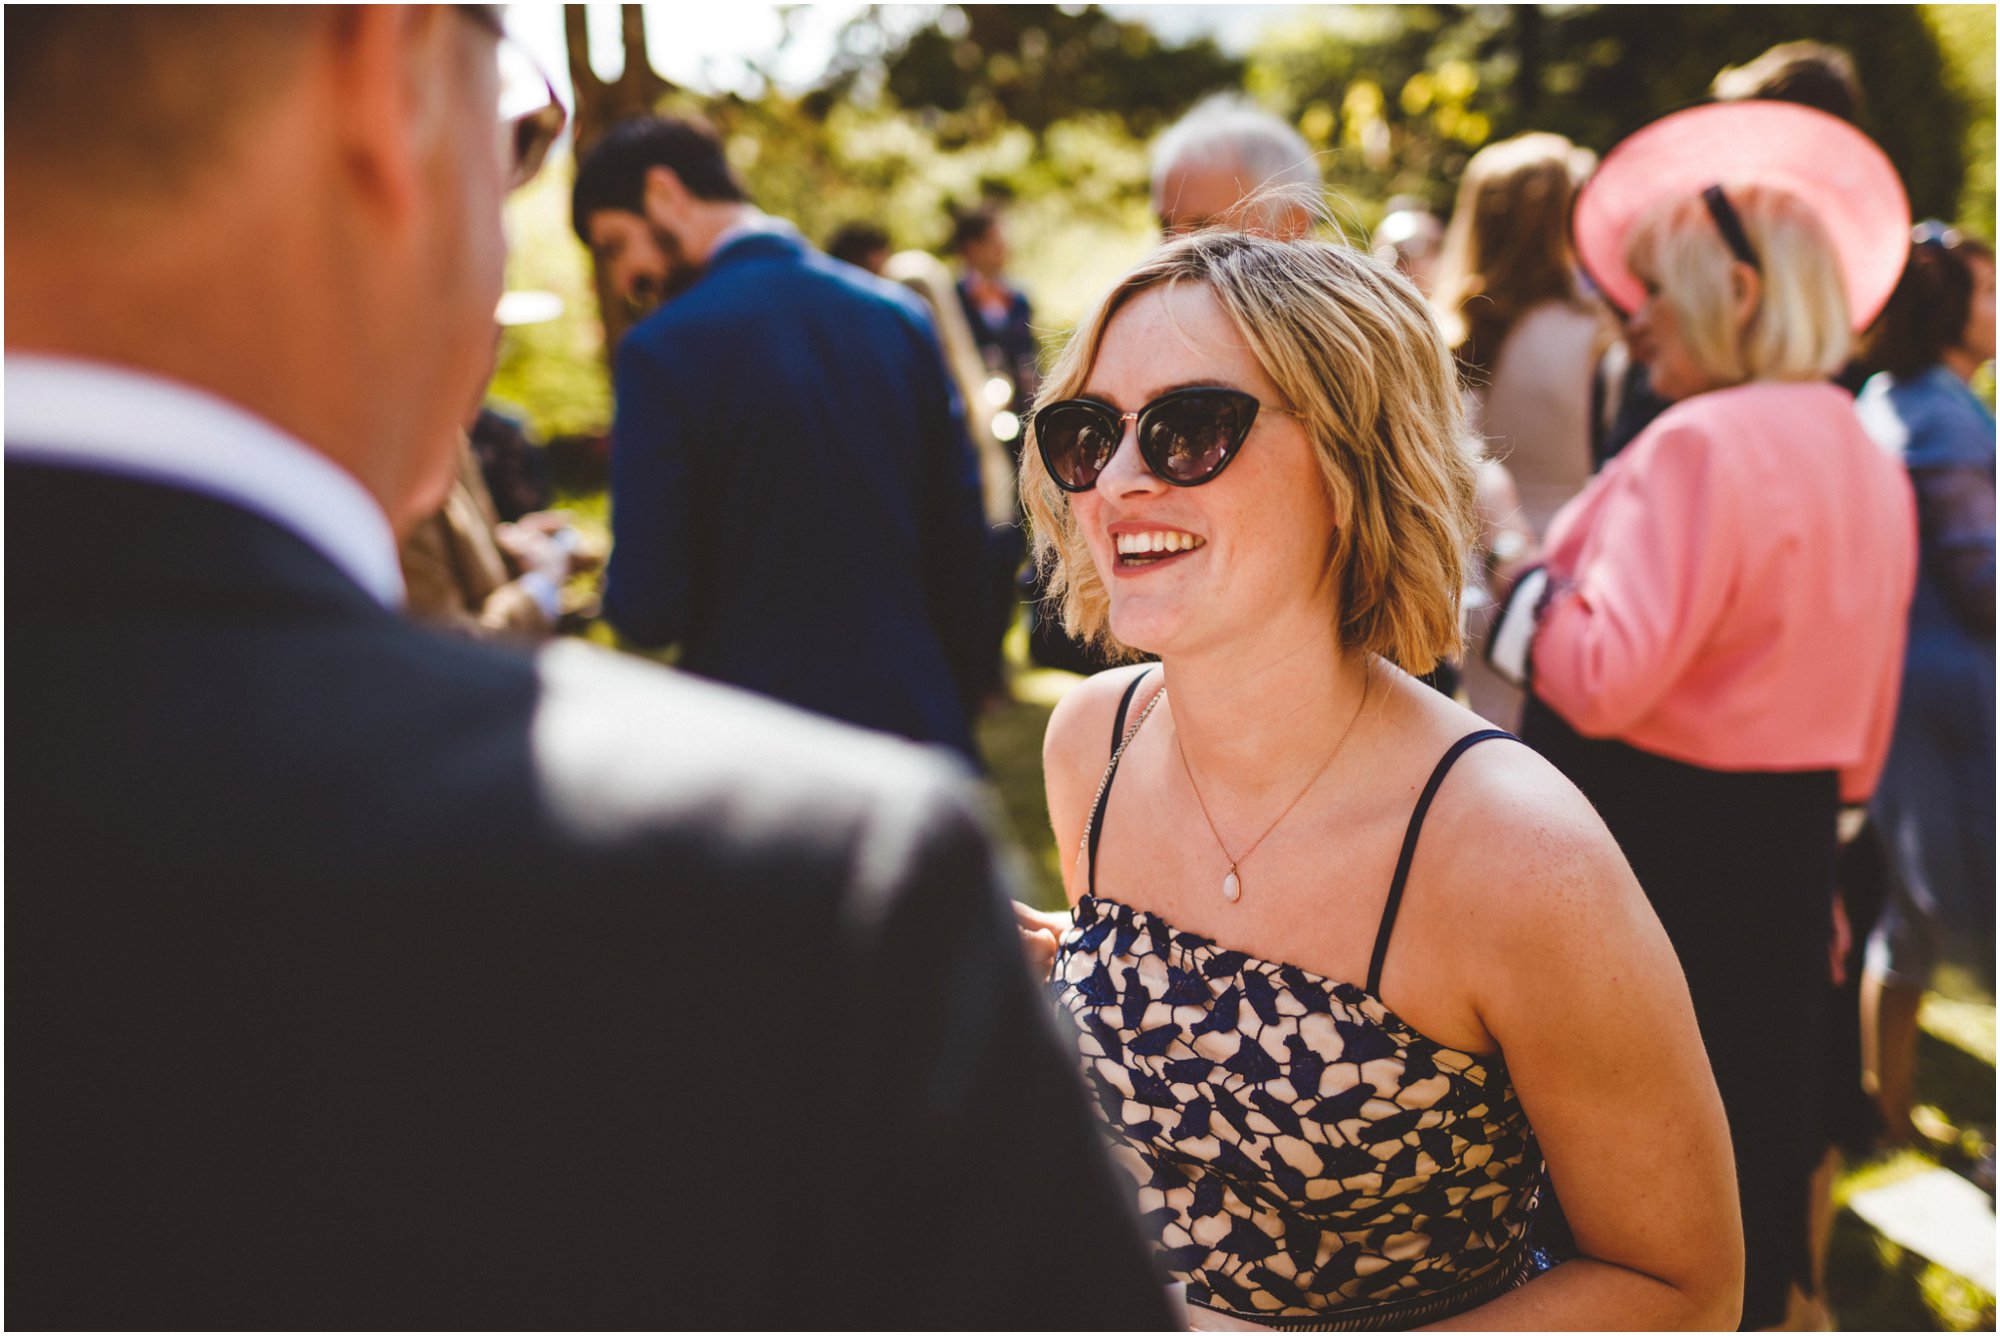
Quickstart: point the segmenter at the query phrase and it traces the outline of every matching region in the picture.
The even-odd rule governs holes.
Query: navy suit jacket
[[[534,654],[446,638],[396,617],[290,532],[224,502],[149,483],[10,462],[6,467],[7,632],[7,1324],[20,1329],[734,1329],[1165,1327],[1169,1314],[1130,1210],[1130,1181],[1107,1160],[1067,1043],[1026,971],[971,787],[946,758],[573,642]]]
[[[725,244],[697,283],[628,333],[614,359],[617,406],[612,475],[614,547],[606,579],[605,613],[623,636],[641,646],[681,645],[683,668],[834,717],[973,753],[968,721],[984,652],[990,656],[988,546],[977,461],[926,310],[909,291],[821,255],[792,233],[763,232]]]

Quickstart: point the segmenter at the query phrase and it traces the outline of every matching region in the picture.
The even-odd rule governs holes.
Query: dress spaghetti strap
[[[1121,757],[1128,715],[1142,683],[1153,674],[1143,671],[1136,675],[1124,693],[1116,713],[1111,740],[1110,759],[1089,819],[1087,850],[1087,888],[1094,895],[1095,885],[1095,861],[1101,835],[1102,818],[1107,805],[1111,784]]]
[[[1432,772],[1414,808],[1403,842],[1373,949],[1366,984],[1366,992],[1379,997],[1380,978],[1393,928],[1423,822],[1436,793],[1450,769],[1465,751],[1483,741],[1496,738],[1513,739],[1514,735],[1504,730],[1495,728],[1476,731],[1457,740],[1442,757]]]

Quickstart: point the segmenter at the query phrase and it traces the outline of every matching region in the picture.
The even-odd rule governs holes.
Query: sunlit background
[[[1853,50],[1868,92],[1864,124],[1902,170],[1917,211],[1993,234],[1994,8],[1939,6],[862,5],[839,0],[825,4],[509,5],[506,22],[574,107],[565,9],[577,9],[594,78],[614,82],[624,71],[626,9],[643,12],[645,60],[664,82],[660,106],[704,115],[718,126],[756,201],[822,243],[839,223],[862,218],[886,227],[896,248],[943,249],[950,207],[1006,200],[1015,279],[1033,300],[1037,330],[1052,346],[1102,288],[1154,241],[1147,191],[1147,141],[1204,93],[1234,89],[1295,124],[1322,157],[1333,212],[1350,238],[1366,234],[1393,194],[1412,194],[1447,211],[1462,163],[1485,142],[1527,129],[1554,129],[1599,152],[1650,116],[1701,96],[1717,69],[1799,36],[1831,41]],[[574,164],[560,151],[540,180],[511,204],[512,286],[559,293],[562,317],[509,332],[497,389],[548,435],[594,435],[608,428],[611,412],[588,258],[569,231],[567,194]]]

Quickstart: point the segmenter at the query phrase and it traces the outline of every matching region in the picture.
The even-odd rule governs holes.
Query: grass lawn
[[[1839,1326],[1846,1330],[1994,1330],[1995,1296],[1886,1240],[1844,1206],[1836,1216],[1827,1265],[1829,1299]],[[1063,693],[1081,679],[1062,671],[1017,669],[1013,682],[1014,699],[980,721],[979,738],[999,802],[1025,864],[1028,884],[1023,893],[1044,909],[1062,907],[1061,862],[1048,822],[1041,779],[1041,743],[1048,716]],[[1917,1095],[1960,1127],[1982,1129],[1990,1140],[1995,1111],[1995,1008],[1930,996],[1921,1011]],[[1835,1182],[1834,1199],[1838,1205],[1858,1191],[1937,1164],[1936,1157],[1908,1150],[1847,1167]],[[1016,666],[1024,660],[1018,631],[1008,650]]]

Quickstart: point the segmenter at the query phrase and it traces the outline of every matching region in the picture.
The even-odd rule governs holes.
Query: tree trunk
[[[608,82],[599,78],[591,68],[585,4],[564,4],[564,25],[569,69],[575,102],[573,150],[579,163],[610,128],[629,118],[652,113],[663,98],[677,89],[651,67],[647,54],[644,8],[641,4],[621,4],[621,38],[625,63],[617,79]],[[605,355],[608,360],[631,321],[627,308],[597,268],[593,256],[593,272],[605,337]]]

